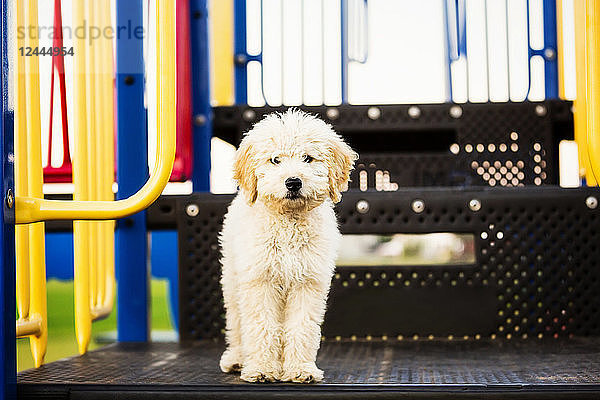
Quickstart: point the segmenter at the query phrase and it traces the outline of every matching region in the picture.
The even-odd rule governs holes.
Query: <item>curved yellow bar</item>
[[[168,182],[173,166],[175,155],[175,130],[174,126],[167,132],[159,129],[157,145],[157,157],[159,161],[155,166],[149,180],[137,193],[126,199],[115,201],[70,201],[48,200],[39,198],[23,197],[16,197],[15,217],[17,225],[50,220],[106,220],[123,218],[136,213],[150,206],[160,195]],[[168,118],[169,113],[161,113]]]
[[[600,0],[586,0],[586,57],[587,71],[586,75],[587,79],[587,114],[588,118],[587,135],[588,152],[592,172],[596,181],[600,178],[600,131],[600,94]]]
[[[576,96],[573,107],[574,115],[574,138],[578,145],[579,173],[580,177],[585,177],[589,186],[596,186],[596,181],[592,173],[587,146],[587,133],[588,129],[587,112],[587,103],[586,99],[587,95],[586,58],[586,7],[585,0],[574,1],[574,9],[575,21],[583,21],[575,24],[576,84]]]
[[[21,224],[49,220],[106,220],[122,218],[136,213],[150,206],[160,195],[168,182],[173,166],[175,155],[176,134],[175,113],[176,106],[175,85],[175,58],[174,5],[172,0],[159,0],[156,8],[162,8],[157,17],[160,21],[157,37],[157,41],[161,45],[157,47],[158,69],[157,76],[158,86],[158,101],[157,160],[150,177],[146,183],[137,193],[126,199],[117,201],[84,201],[80,200],[68,201],[48,200],[32,197],[16,197],[15,215],[16,223]],[[78,99],[85,98],[85,88],[80,88],[76,82],[76,94]],[[80,117],[76,111],[76,130],[86,126],[77,122]],[[74,2],[74,8],[78,9],[84,6]],[[75,49],[76,57],[79,52]],[[86,135],[77,135],[78,138]]]

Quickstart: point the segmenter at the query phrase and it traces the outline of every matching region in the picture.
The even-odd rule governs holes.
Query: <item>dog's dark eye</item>
[[[305,163],[309,163],[313,161],[315,159],[309,155],[304,155],[303,160]]]
[[[272,164],[276,164],[275,165],[280,163],[280,161],[279,157],[275,157],[277,156],[273,157],[272,157],[270,161],[271,161]]]

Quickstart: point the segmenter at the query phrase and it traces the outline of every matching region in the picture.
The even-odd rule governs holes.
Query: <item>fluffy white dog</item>
[[[323,380],[323,373],[315,364],[321,336],[320,330],[335,263],[340,236],[333,207],[347,188],[350,173],[357,155],[328,124],[313,116],[297,110],[291,110],[281,114],[272,114],[256,124],[244,137],[235,156],[234,176],[241,190],[228,209],[220,239],[223,251],[221,280],[226,311],[226,339],[228,347],[221,357],[220,366],[223,372],[241,371],[241,379],[251,382],[289,381],[307,383]]]

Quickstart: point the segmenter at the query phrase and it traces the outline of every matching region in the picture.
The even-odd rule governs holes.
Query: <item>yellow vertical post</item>
[[[586,0],[574,1],[575,31],[576,69],[576,98],[574,101],[574,136],[578,146],[578,151],[580,170],[580,176],[585,177],[588,185],[593,186],[597,184],[592,172],[589,159],[587,144],[588,121],[587,114],[587,85],[586,66],[587,62],[586,57]]]
[[[110,201],[114,200],[112,185],[114,177],[114,115],[113,64],[112,43],[109,38],[101,37],[96,47],[96,58],[98,62],[96,74],[96,87],[98,92],[97,123],[98,169],[97,190],[98,200]],[[96,299],[96,307],[105,310],[111,310],[114,294],[114,221],[99,221],[98,226],[98,251],[97,280],[98,291]],[[110,5],[109,0],[103,0],[98,3],[97,13],[98,17],[98,25],[102,30],[111,24]]]
[[[86,168],[89,200],[98,200],[97,193],[98,150],[99,152],[97,139],[98,135],[96,119],[99,119],[97,104],[96,78],[97,70],[95,49],[98,39],[90,37],[86,39],[86,87],[87,99],[86,103],[87,107],[87,148],[86,157],[89,162],[87,170]],[[88,264],[79,266],[81,268],[89,268],[89,284],[90,290],[89,305],[90,309],[94,309],[97,292],[98,240],[98,222],[85,222],[88,226],[88,243],[89,253]],[[86,21],[92,26],[97,26],[96,15],[96,6],[97,0],[86,1]],[[78,132],[79,136],[84,133]]]
[[[95,80],[95,90],[92,96],[96,101],[93,113],[95,117],[95,143],[94,145],[96,154],[95,165],[91,173],[95,175],[93,182],[95,186],[95,195],[94,200],[105,200],[103,197],[103,187],[105,178],[104,169],[104,154],[108,151],[104,147],[105,143],[104,138],[105,133],[105,128],[108,122],[106,119],[104,92],[102,89],[103,77],[105,72],[104,66],[109,63],[109,59],[104,58],[103,49],[105,38],[101,37],[91,43],[91,51],[92,55],[90,59],[92,74],[89,78]],[[105,257],[105,246],[104,221],[92,222],[95,227],[97,237],[92,245],[96,247],[96,268],[89,273],[95,275],[96,291],[91,293],[92,299],[92,307],[97,307],[101,305],[103,300],[105,287],[104,280],[105,279],[104,270],[106,262]],[[107,2],[106,0],[100,0],[95,3],[92,16],[94,25],[103,30],[103,19],[101,14]],[[92,283],[91,287],[93,290],[94,286]]]
[[[588,121],[587,140],[588,144],[587,148],[592,172],[597,182],[600,177],[600,0],[586,0],[586,31],[587,99],[587,111]]]
[[[36,367],[41,365],[46,352],[47,338],[45,253],[44,245],[45,225],[42,221],[30,225],[29,235],[30,263],[30,291],[31,295],[30,314],[34,318],[39,317],[41,321],[40,333],[30,337],[30,346]],[[40,99],[39,78],[39,57],[26,57],[25,61],[27,108],[27,142],[28,194],[33,197],[43,197],[43,179],[41,145]],[[26,0],[26,19],[29,26],[38,26],[38,0]],[[26,36],[25,43],[26,47],[38,48],[38,38],[35,34]]]
[[[87,150],[87,136],[88,128],[87,124],[86,67],[86,39],[80,35],[76,35],[74,39],[74,139],[73,166],[74,201],[89,200],[88,191],[88,178],[87,173],[88,163],[86,158]],[[91,317],[89,301],[89,229],[86,221],[73,221],[74,237],[74,279],[75,327],[79,353],[85,353],[90,340],[91,330]],[[85,26],[85,8],[87,1],[79,0],[73,2],[73,26]]]
[[[176,130],[175,108],[176,102],[176,67],[173,61],[176,56],[175,11],[175,2],[171,0],[157,0],[156,5],[156,24],[157,30],[156,45],[157,53],[156,57],[157,85],[157,132],[167,132]],[[157,162],[163,156],[157,152]]]
[[[114,180],[114,141],[115,127],[114,123],[115,119],[114,114],[114,67],[112,41],[105,38],[103,41],[102,51],[102,59],[107,60],[105,73],[102,76],[102,94],[106,125],[103,137],[104,141],[103,164],[103,196],[102,200],[109,201],[114,201],[114,196],[112,188]],[[112,309],[114,300],[115,288],[115,266],[114,243],[114,221],[103,221],[105,238],[104,247],[105,254],[104,279],[105,290],[102,299],[103,308]],[[106,1],[101,13],[103,26],[110,26],[112,22],[111,15],[110,1]]]
[[[564,4],[564,0],[556,0],[556,5],[557,37],[558,69],[558,84],[559,98],[565,99],[565,90],[564,67],[564,55],[563,51],[564,47],[564,42],[563,19],[564,15],[563,10]]]
[[[15,153],[15,195],[20,196],[28,196],[27,178],[27,143],[26,139],[27,131],[26,106],[26,89],[25,58],[16,53],[15,57],[17,74],[15,81],[15,133],[14,137]],[[15,233],[17,298],[17,308],[20,320],[25,320],[29,317],[30,292],[29,231],[29,225],[15,225]],[[24,3],[19,1],[16,6],[16,18],[18,26],[25,26]],[[25,47],[23,36],[17,34],[17,44],[15,51],[19,48]]]
[[[231,105],[235,103],[234,90],[234,9],[233,0],[210,0],[209,5],[210,9],[209,14],[211,16],[210,21],[211,58],[212,84],[213,104],[218,105]]]

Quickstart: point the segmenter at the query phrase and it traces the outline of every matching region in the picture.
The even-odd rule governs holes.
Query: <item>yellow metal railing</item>
[[[78,201],[113,201],[112,187],[114,174],[113,142],[114,138],[113,63],[112,46],[110,39],[102,37],[89,42],[82,38],[76,40],[75,45],[76,62],[75,127],[77,132],[88,132],[84,137],[77,137],[75,154],[83,154],[82,158],[75,155],[73,165],[74,199]],[[74,250],[75,258],[74,275],[75,305],[75,328],[79,351],[84,354],[90,341],[92,321],[109,315],[113,307],[115,289],[114,266],[114,221],[74,221]],[[111,25],[110,14],[110,2],[104,1],[73,4],[75,26],[80,26],[84,21],[103,30]]]
[[[46,293],[44,234],[45,230],[43,221],[25,226],[17,226],[16,231],[17,299],[19,318],[16,322],[17,337],[28,337],[35,366],[41,365],[46,352],[47,342]],[[42,170],[40,106],[39,75],[39,57],[17,57],[16,102],[15,168],[16,172],[15,190],[17,196],[42,197],[43,174]],[[16,17],[18,26],[25,26],[25,22],[30,26],[38,26],[38,7],[37,0],[16,1]],[[38,48],[38,38],[34,35],[23,38],[18,35],[17,48],[23,47]]]
[[[158,132],[156,162],[150,177],[146,184],[136,193],[127,199],[116,201],[89,201],[81,200],[69,201],[47,200],[30,196],[16,198],[16,223],[20,224],[51,220],[105,220],[122,218],[138,212],[149,206],[158,198],[165,186],[171,173],[175,155],[175,94],[174,90],[175,78],[175,48],[174,15],[170,15],[174,8],[174,1],[159,0],[157,3],[158,19],[160,23],[157,35],[157,46],[158,70],[157,76],[158,98]],[[76,50],[85,44],[83,39],[75,40],[76,73],[75,92],[78,99],[85,98],[85,78],[79,58],[84,56]],[[81,121],[85,120],[85,111],[78,109],[75,114],[75,130],[87,126]],[[84,8],[79,2],[74,2],[74,8]],[[75,14],[75,18],[82,21],[83,15]],[[167,19],[171,25],[165,27]],[[78,157],[74,156],[74,161],[78,162]]]
[[[588,151],[588,109],[587,92],[586,29],[586,0],[574,1],[574,11],[575,21],[579,21],[574,24],[575,28],[576,72],[576,98],[574,101],[574,137],[578,147],[578,154],[580,169],[580,177],[585,177],[588,185],[595,186],[596,181],[592,172]]]
[[[114,120],[112,43],[109,39],[90,39],[77,34],[74,43],[75,64],[74,83],[74,138],[73,167],[74,201],[52,201],[43,199],[40,119],[39,66],[37,57],[16,57],[18,75],[15,86],[16,111],[15,115],[16,197],[15,202],[17,269],[17,300],[18,308],[17,333],[19,337],[29,336],[36,367],[42,364],[46,348],[46,300],[44,252],[44,221],[60,219],[73,220],[75,264],[74,269],[75,303],[75,328],[80,353],[84,353],[91,339],[91,321],[107,316],[112,311],[115,290],[114,263],[114,219],[131,215],[149,206],[160,194],[168,182],[175,157],[175,112],[176,106],[175,83],[175,3],[171,0],[156,0],[157,137],[156,161],[149,180],[136,194],[124,200],[114,201],[112,187],[114,175]],[[73,1],[73,26],[90,26],[106,27],[111,25],[110,1]],[[17,26],[37,26],[38,0],[16,1]],[[37,47],[37,37],[27,37],[19,40],[17,47]]]

